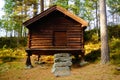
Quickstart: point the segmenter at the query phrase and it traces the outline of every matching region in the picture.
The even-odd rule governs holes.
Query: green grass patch
[[[17,57],[6,56],[4,57],[0,57],[0,60],[3,62],[1,63],[11,62],[17,60]]]
[[[24,48],[19,48],[19,49],[10,49],[10,48],[5,48],[4,46],[2,49],[0,49],[0,74],[1,72],[4,72],[12,69],[20,69],[20,68],[25,68],[22,66],[25,65],[25,63],[21,62],[21,59],[23,59],[25,56],[26,53],[25,52]],[[22,63],[22,64],[21,64]]]
[[[12,61],[14,62],[1,63],[0,66],[0,73],[1,73],[5,72],[9,70],[13,70],[16,69],[14,70],[24,69],[24,67],[25,67],[23,62],[17,61]]]

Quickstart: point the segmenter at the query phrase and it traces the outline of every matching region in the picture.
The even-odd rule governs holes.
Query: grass
[[[22,67],[25,67],[20,65],[22,65],[25,63],[19,62],[21,63],[17,63],[13,62],[15,63],[11,63],[11,67],[7,67],[9,68],[9,70],[5,70],[7,71],[1,73],[0,76],[0,80],[119,80],[120,75],[114,71],[115,67],[114,65],[108,64],[110,65],[105,65],[103,66],[97,63],[92,63],[83,67],[77,67],[79,68],[73,67],[71,69],[71,74],[70,76],[60,77],[55,77],[51,72],[52,64],[45,64],[41,66],[39,65],[34,65],[34,68],[30,69],[26,69]],[[8,65],[7,63],[6,65]]]
[[[14,49],[9,49],[11,48],[8,49],[4,47],[1,49],[0,50],[0,73],[5,72],[12,69],[18,69],[22,67],[20,66],[24,66],[20,64],[22,63],[21,60],[22,59],[25,57],[25,53],[24,48]]]

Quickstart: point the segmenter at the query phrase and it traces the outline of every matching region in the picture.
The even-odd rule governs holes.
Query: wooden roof
[[[30,25],[38,20],[39,20],[44,17],[51,13],[52,12],[57,10],[58,11],[73,19],[74,20],[79,23],[82,24],[83,28],[84,26],[88,26],[88,23],[79,17],[75,15],[63,8],[59,6],[54,6],[50,7],[50,8],[46,10],[34,17],[28,20],[23,23],[25,26],[29,26]]]

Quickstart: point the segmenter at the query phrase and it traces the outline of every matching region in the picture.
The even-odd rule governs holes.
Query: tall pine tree
[[[109,62],[110,58],[109,51],[108,39],[108,35],[107,24],[106,9],[106,0],[100,0],[100,25],[101,39],[101,64],[105,64]]]

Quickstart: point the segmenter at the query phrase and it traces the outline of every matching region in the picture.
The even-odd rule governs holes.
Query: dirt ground
[[[30,69],[25,69],[25,62],[23,61],[21,62],[17,62],[17,65],[19,67],[8,69],[10,70],[5,71],[1,73],[0,74],[0,80],[120,80],[120,74],[115,74],[115,66],[109,64],[107,65],[101,65],[98,63],[90,63],[86,65],[81,67],[79,65],[79,67],[75,65],[72,66],[71,71],[71,75],[69,76],[59,77],[55,77],[51,72],[52,64],[49,63],[41,65],[34,64],[34,67]],[[8,63],[8,64],[13,66],[14,64],[16,67],[15,63],[16,65],[16,62],[11,62],[13,63]]]

